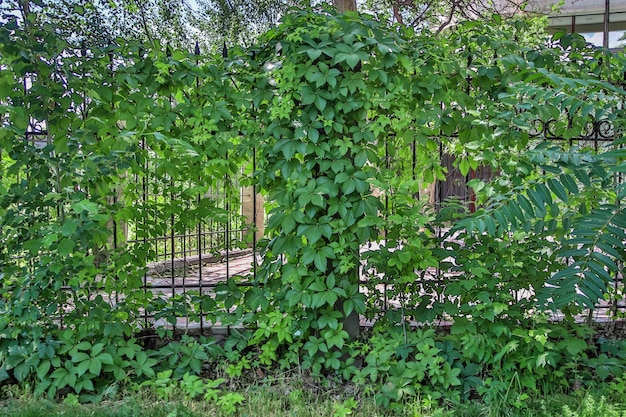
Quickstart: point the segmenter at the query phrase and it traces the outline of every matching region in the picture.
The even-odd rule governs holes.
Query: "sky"
[[[581,34],[587,41],[597,46],[603,46],[603,32],[597,32],[595,33],[585,33]],[[618,47],[624,44],[624,41],[619,40],[620,37],[624,36],[625,32],[609,32],[609,47],[614,48]]]

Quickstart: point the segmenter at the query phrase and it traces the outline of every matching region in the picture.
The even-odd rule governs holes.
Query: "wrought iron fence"
[[[128,240],[124,244],[147,243],[153,248],[155,260],[149,264],[144,279],[144,291],[153,291],[166,298],[195,291],[202,295],[212,293],[216,286],[234,276],[242,276],[241,285],[245,285],[255,277],[260,255],[257,250],[258,229],[263,228],[263,207],[258,195],[253,190],[248,202],[252,216],[243,216],[244,207],[242,194],[237,198],[229,194],[228,187],[221,185],[212,190],[212,196],[226,213],[227,222],[208,219],[194,228],[188,229],[178,227],[178,218],[173,215],[164,218],[156,211],[151,215],[153,220],[164,222],[162,236],[146,238],[139,240],[135,238],[138,225],[128,225]],[[472,212],[476,208],[473,192],[467,184],[472,179],[476,178],[488,181],[499,175],[488,167],[480,167],[463,176],[454,165],[454,158],[440,149],[441,164],[449,170],[445,181],[435,183],[434,206],[438,210],[452,200]],[[436,296],[441,303],[446,302],[445,286],[458,279],[458,274],[446,268],[431,268],[425,271],[416,271],[412,291],[423,292],[432,291],[434,285],[441,285]],[[600,321],[619,316],[626,306],[620,302],[624,291],[623,278],[620,274],[615,280],[610,299],[598,304],[596,312],[589,312],[589,317]],[[394,284],[374,273],[362,271],[361,282],[365,291],[367,286],[380,288],[372,295],[379,298],[375,301],[383,311],[399,307],[389,295]],[[597,149],[611,144],[615,133],[605,122],[595,124],[588,135],[568,140],[571,145],[588,146]],[[162,196],[149,191],[151,181],[157,183],[162,180],[150,174],[141,180],[144,191],[141,204],[165,199],[171,202],[180,196]],[[201,316],[199,322],[192,322],[187,316],[177,324],[184,327],[195,326],[202,328],[207,325]],[[414,151],[410,159],[402,161],[403,169],[418,169]],[[540,140],[566,140],[555,136],[543,136],[538,132],[533,138]],[[146,313],[144,317],[147,325],[151,319],[151,315]],[[529,296],[525,293],[519,293],[518,298]],[[443,234],[444,229],[438,229],[439,237]],[[395,163],[388,158],[388,164]],[[546,133],[549,124],[545,125]]]
[[[447,138],[442,136],[438,138],[440,145],[440,160],[447,173],[445,181],[438,180],[434,185],[431,202],[436,210],[446,207],[473,212],[477,209],[474,191],[467,184],[475,178],[487,182],[499,177],[489,166],[480,166],[463,175],[455,162],[455,157],[445,152],[443,143]],[[597,151],[612,148],[615,138],[622,133],[608,119],[590,122],[586,131],[580,137],[566,138],[558,135],[555,128],[556,120],[545,122],[537,122],[530,134],[533,144],[546,141],[554,141],[567,142],[570,147],[587,148]],[[577,318],[588,322],[605,323],[609,329],[617,318],[624,318],[626,311],[624,274],[620,272],[613,277],[613,282],[605,298],[598,303],[593,310],[589,310]],[[458,281],[459,273],[452,268],[441,267],[415,272],[415,282],[412,286],[412,290],[419,294],[429,295],[434,286],[438,286],[435,296],[439,303],[456,301],[445,295],[445,287],[451,283]],[[378,305],[382,311],[402,308],[396,293],[394,300],[390,296],[396,292],[389,290],[394,287],[393,281],[380,276],[376,271],[365,271],[362,283],[368,284],[369,279],[375,282],[368,285],[370,293],[376,293]],[[515,299],[519,301],[533,295],[528,290],[516,292]],[[614,179],[615,183],[622,183],[626,180],[622,174],[615,174]],[[437,227],[436,232],[440,240],[444,234],[445,228]],[[439,322],[445,322],[445,317],[438,317]],[[555,319],[559,319],[559,314],[555,314]]]
[[[139,190],[137,204],[143,208],[145,214],[143,220],[124,224],[113,223],[113,249],[117,250],[127,245],[144,245],[150,254],[143,279],[143,290],[155,292],[166,299],[193,291],[203,294],[212,291],[217,284],[237,275],[254,278],[258,262],[257,240],[263,227],[264,215],[262,200],[254,188],[236,188],[237,178],[227,178],[210,189],[209,195],[222,214],[219,218],[207,218],[195,223],[183,220],[185,210],[194,210],[204,195],[187,193],[183,200],[182,193],[192,185],[178,182],[181,193],[165,195],[159,193],[159,185],[171,180],[157,173],[154,165],[147,162],[144,175],[132,178]],[[481,167],[463,176],[454,165],[454,158],[440,147],[441,162],[448,172],[446,180],[436,182],[431,202],[437,210],[449,200],[459,201],[471,211],[475,210],[473,193],[467,184],[472,179],[490,180],[498,174],[487,167]],[[602,120],[590,123],[586,133],[579,137],[566,139],[558,136],[554,127],[557,121],[537,122],[530,136],[537,140],[569,141],[570,145],[587,146],[597,150],[610,144],[618,132],[609,121]],[[414,291],[426,291],[435,281],[444,286],[455,278],[450,271],[437,268],[427,271],[416,271]],[[624,292],[623,275],[615,277],[612,298],[598,305],[598,311],[610,311],[613,316],[626,309],[621,300]],[[46,127],[33,121],[26,139],[34,147],[44,147],[47,143]],[[414,143],[409,158],[402,161],[402,169],[415,173],[417,168],[416,147]],[[394,306],[387,298],[388,280],[381,280],[382,308],[388,309]],[[177,214],[162,213],[159,208],[179,204],[185,209]],[[160,233],[148,232],[144,223],[159,224]],[[361,275],[363,282],[380,279],[365,272]],[[149,312],[142,312],[145,322],[148,326],[153,317]],[[198,325],[201,329],[205,325],[201,314]],[[386,155],[387,166],[396,163]],[[187,316],[184,325],[189,326],[191,321]],[[624,177],[618,176],[615,181],[624,181]],[[445,297],[441,290],[438,297]],[[428,285],[420,285],[428,280]]]

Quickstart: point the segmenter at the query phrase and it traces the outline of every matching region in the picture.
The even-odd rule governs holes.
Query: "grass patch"
[[[376,406],[373,399],[357,401],[352,398],[343,399],[333,394],[324,394],[313,392],[305,388],[289,385],[269,386],[253,386],[247,389],[224,394],[213,401],[195,400],[160,400],[151,392],[144,390],[138,393],[128,394],[119,399],[103,401],[97,404],[73,404],[54,402],[44,399],[36,399],[27,394],[22,394],[0,401],[0,417],[204,417],[208,416],[217,417],[227,416],[248,417],[268,416],[287,417],[308,417],[360,415],[376,417],[397,415]],[[242,400],[240,404],[232,402],[233,397],[228,394],[239,394]],[[172,398],[184,398],[183,393],[174,393]]]
[[[226,393],[212,401],[183,399],[184,393],[175,392],[170,400],[159,399],[149,390],[131,393],[95,404],[74,404],[66,402],[55,402],[44,399],[37,399],[25,392],[13,392],[5,387],[0,405],[0,417],[215,417],[262,417],[266,416],[285,417],[339,417],[343,416],[386,417],[397,416],[420,417],[549,417],[557,416],[572,417],[626,417],[626,404],[608,400],[603,396],[582,392],[536,399],[530,399],[522,404],[497,406],[476,402],[439,406],[428,401],[417,401],[405,404],[393,410],[387,410],[376,406],[372,398],[363,397],[356,393],[352,396],[341,395],[337,390],[323,391],[295,383],[284,383],[279,385],[265,386],[253,385],[247,388]],[[240,398],[240,402],[232,402],[232,398]]]

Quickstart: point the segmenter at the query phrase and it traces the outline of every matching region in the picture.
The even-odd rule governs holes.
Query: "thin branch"
[[[458,5],[458,1],[453,1],[451,7],[450,12],[447,19],[438,29],[435,33],[435,35],[438,35],[445,28],[450,24],[454,16],[454,14]]]
[[[419,15],[411,22],[410,27],[415,26],[415,24],[423,19],[428,11],[430,10],[433,4],[433,2],[431,1],[424,6],[426,6],[423,10],[420,15]]]
[[[26,25],[27,23],[29,14],[30,14],[29,0],[19,0],[18,3],[20,12],[25,23]]]
[[[404,23],[403,20],[401,13],[399,12],[399,8],[397,3],[394,3],[392,7],[394,17],[397,22],[402,25]]]
[[[143,27],[149,42],[153,46],[155,46],[155,43],[149,29],[146,18],[145,14],[145,10],[142,6],[143,2],[142,0],[135,0],[135,2],[139,10],[140,15]]]

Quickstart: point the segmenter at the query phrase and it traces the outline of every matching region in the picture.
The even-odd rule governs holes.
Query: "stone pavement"
[[[163,262],[149,266],[149,271],[146,277],[146,284],[153,289],[156,293],[160,292],[166,295],[172,295],[172,291],[177,294],[190,290],[205,288],[212,288],[217,284],[225,281],[229,278],[235,276],[250,276],[252,272],[253,255],[251,250],[233,251],[229,257],[223,256],[206,257],[206,261],[193,257],[185,259],[178,259],[174,261],[174,273],[172,278],[170,262]]]

